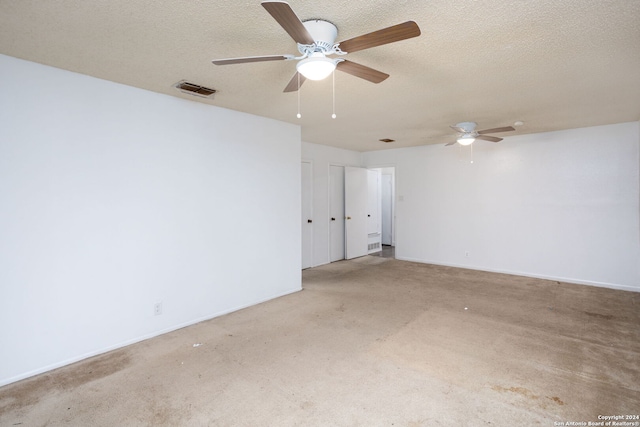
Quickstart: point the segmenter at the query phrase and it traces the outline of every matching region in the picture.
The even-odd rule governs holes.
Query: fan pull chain
[[[298,107],[297,118],[299,119],[301,118],[300,107],[300,74],[301,73],[297,72],[297,84],[298,88],[297,93],[297,101]]]
[[[335,68],[334,71],[332,73],[333,85],[332,83],[333,91],[333,105],[332,116],[330,116],[334,119],[336,118],[335,109]]]

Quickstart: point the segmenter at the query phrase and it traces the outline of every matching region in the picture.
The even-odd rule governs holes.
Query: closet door
[[[312,202],[312,166],[310,162],[302,162],[301,167],[301,191],[302,207],[301,212],[302,242],[302,269],[308,268],[312,266],[312,247],[313,241]]]
[[[329,221],[330,243],[330,262],[333,262],[345,259],[345,168],[342,166],[334,166],[330,166],[329,185],[330,198],[329,201],[329,212],[330,216]]]
[[[367,212],[368,202],[368,170],[363,168],[349,167],[345,167],[345,210],[346,258],[350,259],[367,255],[368,249],[368,234],[367,230],[368,222]]]

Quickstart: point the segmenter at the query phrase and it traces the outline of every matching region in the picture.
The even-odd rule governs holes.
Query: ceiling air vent
[[[183,80],[174,85],[175,87],[184,93],[205,98],[212,98],[216,92],[216,90],[185,81]]]

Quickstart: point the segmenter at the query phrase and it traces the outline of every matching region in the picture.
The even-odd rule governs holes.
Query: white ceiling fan
[[[290,92],[297,91],[305,79],[320,80],[330,75],[335,69],[369,81],[373,83],[379,83],[390,76],[387,74],[363,65],[341,58],[330,58],[331,55],[341,56],[358,51],[419,36],[421,32],[417,24],[413,21],[409,21],[336,43],[338,31],[334,24],[326,20],[316,19],[301,21],[287,3],[283,1],[263,1],[261,4],[266,10],[282,27],[297,44],[301,56],[287,55],[274,55],[218,59],[211,61],[216,65],[226,65],[255,62],[286,60],[297,60],[296,73],[285,88],[284,92]]]
[[[472,144],[477,139],[494,142],[498,142],[504,139],[486,134],[511,131],[515,131],[515,128],[511,126],[476,131],[477,122],[462,122],[455,125],[449,126],[459,133],[457,139],[446,144],[446,146],[452,145],[456,143],[465,146]]]

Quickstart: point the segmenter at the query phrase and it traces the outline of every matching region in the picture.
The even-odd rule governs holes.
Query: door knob
[[[312,223],[312,220],[310,219],[307,220],[308,223]]]
[[[331,221],[335,221],[336,220],[334,216],[333,218],[332,216]]]

